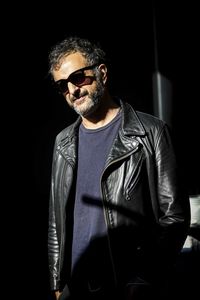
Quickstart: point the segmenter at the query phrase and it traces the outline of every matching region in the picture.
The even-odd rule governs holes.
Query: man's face
[[[89,116],[98,109],[101,103],[101,100],[104,94],[106,80],[107,78],[105,65],[96,65],[88,66],[88,65],[85,59],[80,53],[76,52],[67,56],[63,58],[59,67],[53,71],[53,76],[56,83],[60,88],[69,106],[73,108],[77,113],[83,117]]]

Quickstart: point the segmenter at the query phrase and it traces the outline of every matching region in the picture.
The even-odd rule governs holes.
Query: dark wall
[[[7,235],[8,240],[13,239],[17,235],[17,244],[13,242],[9,250],[12,274],[9,281],[9,286],[13,283],[12,278],[18,278],[15,289],[11,290],[15,297],[17,288],[23,287],[23,295],[29,299],[36,299],[37,295],[42,299],[48,299],[49,295],[46,248],[47,230],[48,201],[53,143],[56,135],[60,130],[72,122],[77,117],[67,106],[64,99],[56,94],[52,88],[47,77],[47,56],[51,46],[67,35],[75,34],[99,40],[104,47],[111,59],[113,65],[111,74],[114,92],[132,104],[135,108],[153,114],[152,84],[152,74],[155,69],[153,21],[152,4],[144,1],[128,4],[124,3],[116,4],[111,8],[112,13],[107,11],[107,5],[102,2],[96,4],[87,2],[82,5],[73,3],[59,1],[42,8],[40,4],[28,3],[22,7],[18,4],[14,18],[8,14],[4,44],[9,46],[5,56],[5,63],[10,62],[11,66],[5,68],[9,73],[5,77],[5,90],[8,96],[4,99],[7,110],[5,130],[8,141],[6,144],[10,151],[5,153],[11,163],[11,168],[6,167],[6,176],[8,186],[5,191],[12,197],[8,204],[13,222],[13,229]],[[197,76],[197,38],[199,34],[196,9],[192,4],[188,6],[175,6],[167,1],[161,5],[159,1],[154,4],[156,8],[156,24],[158,45],[159,69],[172,83],[173,89],[173,130],[176,147],[186,180],[188,192],[192,193],[199,192],[198,175],[199,171],[198,112],[197,108],[199,95]],[[8,26],[11,18],[12,26]]]
[[[198,73],[199,63],[199,47],[198,43],[199,29],[199,19],[197,15],[197,7],[192,3],[189,5],[181,3],[180,5],[168,2],[160,4],[157,0],[156,5],[157,31],[159,65],[159,69],[162,74],[171,81],[173,94],[172,97],[172,127],[174,135],[175,144],[182,169],[182,172],[185,178],[189,194],[200,194],[200,189],[199,178],[200,160],[199,156],[200,148],[198,141],[198,131],[199,125],[198,114],[198,102],[199,94],[198,85],[199,77]]]

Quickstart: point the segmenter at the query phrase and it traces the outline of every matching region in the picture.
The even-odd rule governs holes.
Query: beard
[[[78,114],[82,117],[86,117],[90,115],[96,111],[100,105],[105,89],[104,85],[101,79],[102,78],[97,78],[96,81],[96,89],[95,91],[88,94],[87,98],[82,104],[73,106],[73,108],[76,112]]]

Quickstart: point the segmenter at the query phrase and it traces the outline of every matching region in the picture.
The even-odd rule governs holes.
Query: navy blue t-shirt
[[[111,122],[104,126],[97,129],[87,129],[81,123],[79,133],[78,162],[76,192],[74,210],[74,223],[73,230],[72,253],[72,273],[76,263],[78,263],[82,255],[87,249],[94,238],[98,238],[106,235],[107,230],[102,205],[102,199],[100,182],[102,173],[103,172],[106,160],[114,139],[119,129],[121,118],[121,114],[118,114]]]

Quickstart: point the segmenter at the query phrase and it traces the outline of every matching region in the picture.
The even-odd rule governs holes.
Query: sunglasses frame
[[[77,73],[81,72],[85,79],[89,78],[94,80],[95,77],[90,75],[85,75],[84,72],[86,70],[90,70],[95,68],[100,64],[92,64],[94,65],[87,66],[79,69],[73,72],[69,75],[67,79],[61,79],[57,81],[54,81],[54,85],[59,92],[59,93],[63,94],[67,94],[69,92],[68,87],[68,82],[70,82],[75,85],[79,87],[83,86],[84,85],[88,85],[85,83],[77,84],[72,81],[71,81],[73,76]],[[61,83],[65,83],[65,91],[64,88],[61,88]]]

